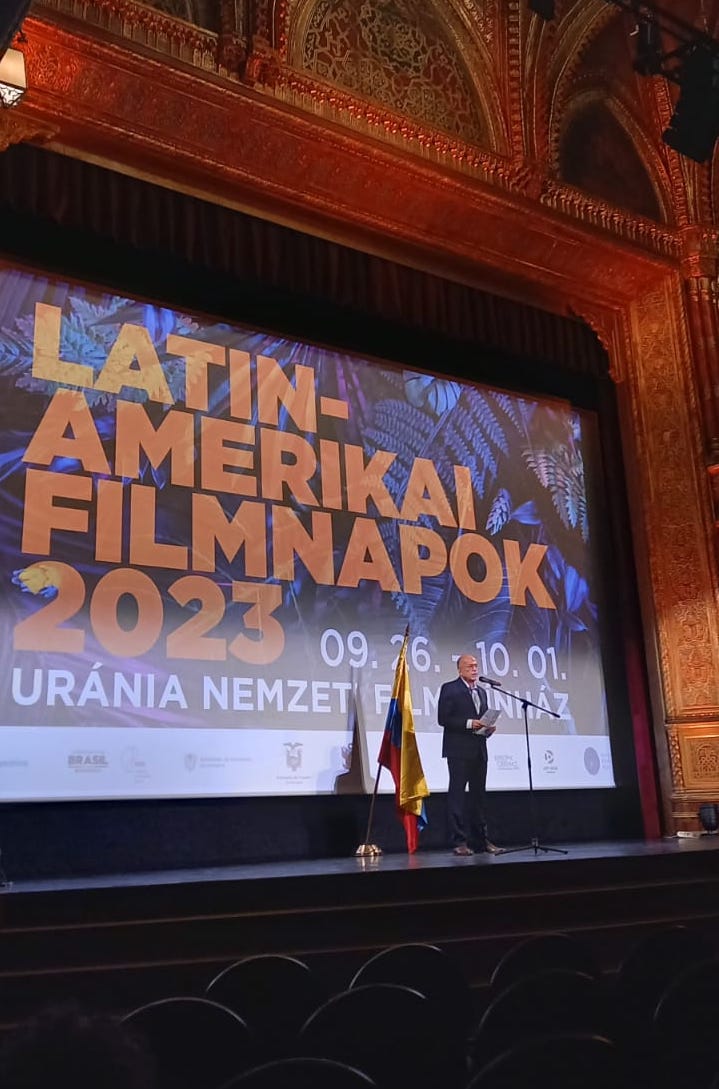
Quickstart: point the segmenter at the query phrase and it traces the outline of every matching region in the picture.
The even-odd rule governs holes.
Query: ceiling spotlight
[[[27,89],[27,85],[24,56],[22,52],[12,48],[8,48],[0,60],[0,105],[8,109],[18,104]]]
[[[679,153],[700,163],[706,162],[712,155],[715,142],[719,136],[719,58],[714,50],[702,43],[694,45],[684,60],[678,78],[680,93],[669,126],[663,135],[664,142]]]

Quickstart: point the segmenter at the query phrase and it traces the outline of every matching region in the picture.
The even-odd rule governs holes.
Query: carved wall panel
[[[688,791],[705,791],[711,793],[719,792],[719,723],[704,727],[682,728],[677,729],[681,756],[682,786]]]
[[[686,824],[686,794],[696,789],[700,774],[707,775],[709,749],[695,747],[696,739],[708,737],[705,724],[716,720],[719,703],[719,626],[717,574],[713,550],[713,528],[709,515],[701,436],[690,364],[679,280],[673,279],[638,300],[631,311],[633,361],[627,379],[630,394],[633,436],[625,436],[632,449],[635,475],[635,518],[640,507],[648,556],[638,555],[638,565],[646,567],[650,579],[653,616],[647,618],[647,629],[655,631],[672,780],[665,784],[665,795],[671,790],[671,812],[679,825]]]
[[[632,317],[636,369],[633,376],[635,424],[642,439],[642,456],[637,460],[642,472],[642,502],[650,543],[650,563],[655,599],[660,610],[656,618],[664,684],[664,697],[668,721],[703,718],[719,705],[719,627],[717,621],[717,578],[711,558],[711,529],[707,517],[706,489],[702,452],[680,296],[667,286],[640,299],[633,308]]]
[[[698,806],[705,801],[717,801],[719,797],[719,722],[715,722],[699,726],[677,726],[669,728],[669,747],[671,756],[673,777],[672,792],[672,807],[675,823],[679,830],[698,832],[700,825],[697,816]]]

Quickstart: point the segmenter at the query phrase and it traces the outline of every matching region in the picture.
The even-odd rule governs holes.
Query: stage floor
[[[719,835],[651,841],[629,840],[562,843],[568,854],[534,853],[533,848],[499,856],[456,857],[448,850],[421,849],[413,856],[397,852],[370,858],[342,857],[171,869],[12,880],[0,896],[0,1028],[32,1014],[40,1005],[72,999],[89,1008],[106,1008],[122,1013],[144,1003],[177,994],[203,994],[209,982],[230,963],[263,953],[297,956],[317,973],[330,994],[343,990],[367,958],[390,946],[415,942],[433,944],[447,951],[462,967],[479,1002],[501,957],[520,941],[540,931],[565,932],[586,941],[602,971],[613,972],[643,935],[658,927],[689,924],[719,943]]]
[[[449,850],[419,851],[415,854],[395,853],[376,856],[317,859],[312,860],[246,864],[216,867],[135,872],[13,881],[11,872],[7,874],[8,884],[0,886],[0,892],[6,895],[120,888],[270,881],[332,876],[343,877],[366,873],[403,874],[410,871],[501,869],[534,866],[541,864],[566,864],[617,859],[645,859],[719,852],[719,835],[703,835],[695,837],[673,837],[650,841],[643,840],[553,844],[547,852],[528,848],[496,856],[481,854],[465,857],[454,856]]]

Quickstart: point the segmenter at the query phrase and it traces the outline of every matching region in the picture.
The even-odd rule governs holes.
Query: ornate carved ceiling
[[[460,45],[450,39],[447,27],[433,8],[420,0],[399,0],[388,6],[366,0],[339,0],[333,4],[304,4],[302,20],[291,35],[292,49],[288,58],[289,64],[334,85],[340,86],[360,98],[374,100],[392,110],[472,143],[485,144],[487,124]]]
[[[625,299],[681,258],[681,238],[674,228],[707,210],[708,197],[694,198],[692,176],[656,138],[661,122],[661,95],[633,73],[621,15],[602,0],[560,4],[557,24],[545,24],[529,13],[524,0],[448,0],[440,3],[399,0],[158,0],[153,6],[129,0],[43,0],[26,24],[29,91],[21,110],[25,131],[51,132],[50,146],[413,263],[525,297],[528,282],[535,301],[561,309],[574,305],[579,291],[588,305]]]

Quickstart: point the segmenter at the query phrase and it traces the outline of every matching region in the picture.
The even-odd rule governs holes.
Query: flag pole
[[[355,852],[355,856],[360,857],[367,857],[378,856],[382,854],[382,850],[378,845],[371,842],[370,838],[373,820],[375,806],[382,767],[382,763],[378,761],[378,768],[369,810],[368,820],[365,838],[365,842],[358,846]],[[399,663],[402,653],[406,653],[406,647],[408,642],[410,631],[409,623],[405,630],[403,643],[398,662]]]
[[[375,781],[374,788],[370,804],[365,841],[356,848],[355,855],[359,857],[377,856],[382,854],[382,849],[376,844],[370,842],[370,838],[374,812],[375,804],[378,792],[378,788],[382,765],[379,763]]]

